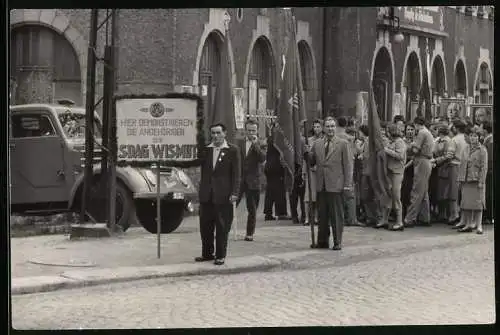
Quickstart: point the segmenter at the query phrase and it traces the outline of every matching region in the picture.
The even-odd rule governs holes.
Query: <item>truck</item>
[[[55,104],[36,104],[14,105],[9,108],[10,194],[11,213],[21,215],[50,215],[68,212],[79,212],[81,207],[85,162],[85,108],[72,105],[64,99]],[[138,167],[118,165],[116,169],[116,224],[125,232],[130,226],[141,224],[149,233],[156,233],[157,177],[155,167]],[[180,169],[165,166],[160,168],[161,227],[161,233],[171,233],[178,228],[187,212],[193,210],[192,202],[196,195],[196,190],[190,178]],[[106,218],[106,202],[103,197],[107,192],[103,188],[101,168],[102,146],[102,124],[98,115],[95,111],[94,123],[91,127],[95,145],[92,182],[87,200],[86,219],[96,222],[103,222]]]

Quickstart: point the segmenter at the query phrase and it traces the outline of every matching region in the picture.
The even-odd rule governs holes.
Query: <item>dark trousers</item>
[[[253,236],[255,231],[256,221],[256,214],[260,199],[260,190],[256,190],[248,189],[247,183],[243,183],[241,190],[240,196],[237,202],[237,207],[242,199],[243,194],[245,194],[246,204],[247,210],[248,212],[247,221],[246,236]]]
[[[302,187],[294,187],[290,195],[290,206],[291,214],[292,218],[299,218],[297,208],[300,203],[301,219],[305,221],[305,198],[304,200],[305,194],[305,186],[300,186]]]
[[[483,217],[491,221],[494,217],[493,209],[492,205],[493,191],[493,180],[492,173],[491,171],[487,173],[486,178],[485,186],[486,188],[485,193],[486,191],[486,206],[485,210],[483,214]]]
[[[202,256],[209,257],[214,254],[214,229],[215,231],[215,258],[226,258],[228,235],[233,219],[233,207],[232,203],[226,204],[200,203],[200,231],[202,243]]]
[[[265,194],[264,213],[267,216],[273,216],[273,204],[274,206],[276,216],[286,216],[287,214],[286,198],[285,193],[284,177],[280,175],[266,175],[267,185]]]
[[[337,193],[322,191],[317,193],[317,198],[319,209],[318,246],[324,246],[329,245],[329,240],[330,230],[329,225],[331,225],[333,233],[333,239],[334,245],[341,245],[342,241],[344,210],[344,203],[342,193]]]

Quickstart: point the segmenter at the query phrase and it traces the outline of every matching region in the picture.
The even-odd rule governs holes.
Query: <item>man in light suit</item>
[[[336,120],[330,117],[325,120],[324,128],[325,137],[315,142],[310,155],[310,164],[316,167],[316,185],[320,219],[319,224],[317,245],[311,247],[322,248],[329,248],[329,237],[330,231],[328,225],[330,223],[332,227],[333,235],[333,250],[341,250],[344,219],[344,209],[343,192],[352,192],[353,184],[353,156],[351,152],[351,148],[347,140],[341,139],[335,136],[336,124]]]
[[[255,231],[256,219],[256,214],[260,199],[260,186],[263,173],[263,163],[266,158],[266,154],[263,148],[266,145],[260,142],[258,138],[258,122],[252,119],[248,119],[245,124],[245,128],[246,134],[245,139],[239,142],[239,148],[242,159],[242,173],[240,193],[237,203],[238,206],[244,193],[245,194],[247,210],[248,212],[246,234],[245,241],[253,241],[253,236]]]
[[[199,189],[200,215],[200,231],[202,243],[202,256],[194,258],[196,262],[201,262],[215,260],[214,265],[223,265],[226,257],[228,236],[234,216],[233,209],[233,203],[237,201],[239,194],[241,172],[240,153],[238,147],[226,142],[226,127],[220,123],[210,126],[212,142],[203,149],[198,159],[191,162],[177,162],[173,165],[180,167],[186,167],[201,166],[201,177]],[[214,229],[215,233],[215,257],[214,254]]]

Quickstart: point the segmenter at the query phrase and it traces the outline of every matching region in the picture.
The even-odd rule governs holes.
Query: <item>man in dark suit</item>
[[[285,185],[285,170],[280,160],[280,153],[274,146],[272,136],[269,135],[267,143],[267,151],[264,172],[266,176],[266,186],[264,210],[265,218],[266,221],[273,221],[277,219],[273,215],[273,204],[275,208],[275,213],[278,217],[279,220],[286,220],[290,218],[287,215],[287,205]]]
[[[330,232],[328,222],[332,225],[334,247],[333,245],[333,250],[341,250],[344,219],[344,209],[343,192],[352,191],[353,185],[353,156],[351,152],[351,147],[347,140],[339,138],[335,136],[336,122],[332,117],[328,117],[325,121],[324,127],[325,137],[315,142],[310,155],[310,164],[317,167],[316,174],[317,199],[319,208],[319,215],[318,244],[311,247],[322,248],[329,248],[329,238]]]
[[[192,162],[177,162],[175,166],[184,167],[201,166],[201,177],[199,189],[200,215],[200,230],[202,242],[202,255],[194,260],[198,262],[215,260],[216,265],[224,264],[226,255],[228,236],[234,216],[233,205],[238,199],[241,175],[241,166],[239,148],[226,142],[226,127],[220,123],[210,126],[212,142],[207,146],[196,160]],[[215,233],[215,257],[214,254],[214,229]]]
[[[248,119],[245,124],[245,128],[246,134],[245,139],[239,142],[239,148],[242,159],[242,173],[240,193],[237,203],[238,206],[244,193],[245,195],[248,214],[245,241],[253,241],[253,236],[255,231],[256,219],[256,214],[260,199],[260,185],[263,172],[263,163],[267,157],[262,147],[266,145],[260,142],[258,136],[258,122],[252,119]]]

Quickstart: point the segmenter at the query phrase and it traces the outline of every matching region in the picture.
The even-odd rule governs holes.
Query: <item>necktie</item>
[[[325,147],[325,157],[326,157],[329,151],[330,141],[328,138],[327,143]]]

